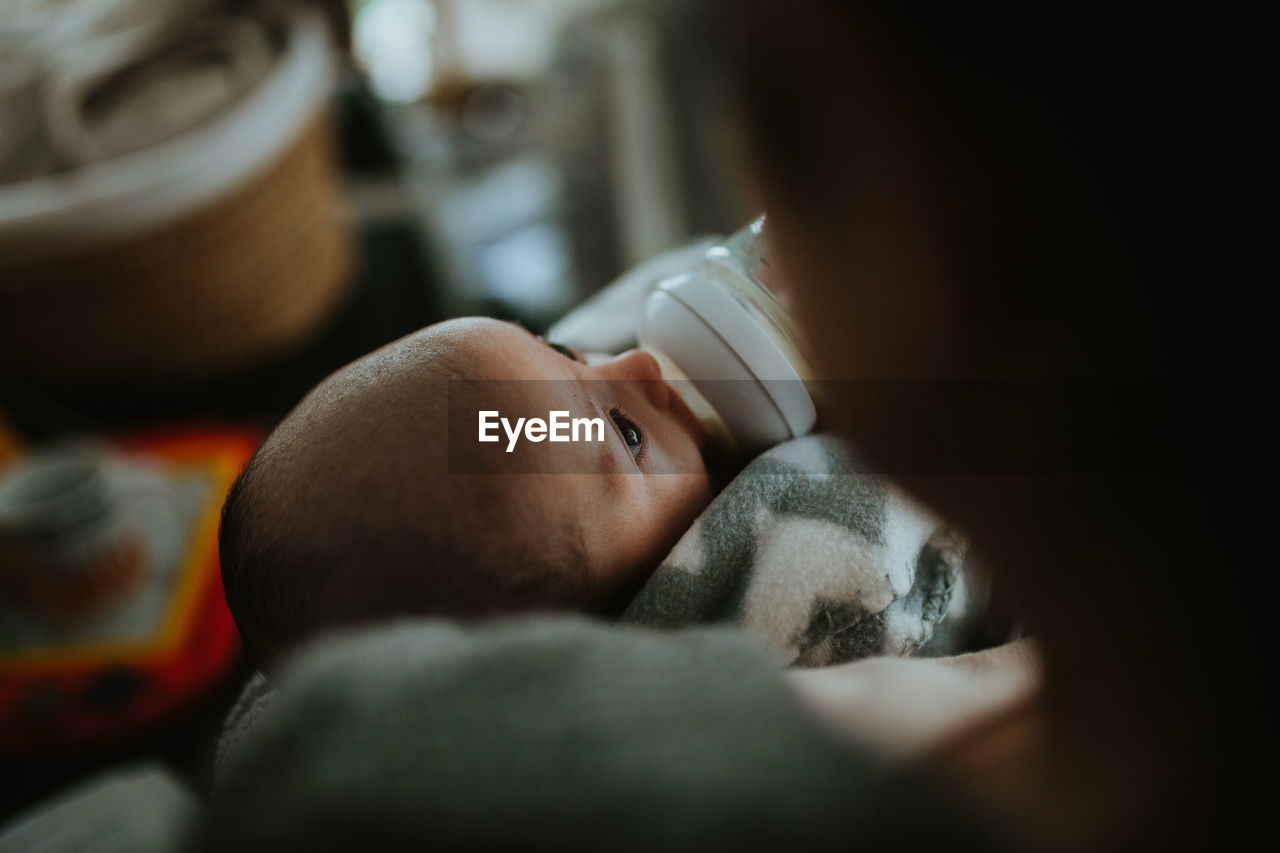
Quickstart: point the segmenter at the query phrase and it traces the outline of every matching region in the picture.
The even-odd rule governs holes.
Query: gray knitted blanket
[[[843,444],[832,437],[810,436],[781,444],[752,461],[697,519],[622,616],[622,622],[665,628],[732,622],[772,644],[789,664],[820,667],[875,655],[955,654],[970,623],[977,618],[979,591],[962,570],[963,546],[959,537],[879,477],[863,473]]]

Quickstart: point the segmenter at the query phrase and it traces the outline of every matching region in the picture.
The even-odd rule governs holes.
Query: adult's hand
[[[958,733],[1031,697],[1039,683],[1038,656],[1031,640],[1025,639],[980,652],[948,658],[874,658],[822,669],[789,671],[787,678],[804,704],[837,735],[893,759],[910,760],[920,758]]]

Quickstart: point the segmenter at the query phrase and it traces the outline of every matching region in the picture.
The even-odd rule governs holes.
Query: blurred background
[[[32,430],[53,429],[36,410],[42,397],[62,415],[116,423],[183,413],[245,416],[270,422],[328,370],[392,338],[443,317],[483,312],[542,327],[630,266],[697,235],[732,232],[752,215],[734,175],[741,154],[701,45],[690,40],[685,3],[611,0],[304,0],[5,0],[0,18],[0,294],[4,305],[0,365],[6,409]],[[317,50],[314,31],[297,20],[311,6],[338,22],[351,49]],[[276,22],[257,37],[225,25],[237,17]],[[234,52],[265,54],[242,62]]]
[[[696,237],[731,232],[754,215],[737,176],[742,155],[705,41],[689,20],[700,4],[640,0],[1,0],[0,13],[0,756],[17,785],[0,806],[0,819],[96,767],[138,755],[158,756],[200,788],[214,731],[246,672],[222,599],[216,560],[216,513],[227,484],[267,430],[316,382],[353,358],[436,320],[473,313],[510,318],[538,331],[629,267]]]

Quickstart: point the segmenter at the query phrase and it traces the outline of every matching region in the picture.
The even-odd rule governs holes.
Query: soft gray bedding
[[[980,614],[982,591],[963,569],[963,545],[959,536],[879,477],[864,474],[844,445],[832,437],[810,436],[781,444],[753,460],[705,510],[624,613],[622,622],[666,628],[715,623],[736,624],[773,645],[788,664],[823,666],[875,655],[947,654],[963,651],[963,639]]]

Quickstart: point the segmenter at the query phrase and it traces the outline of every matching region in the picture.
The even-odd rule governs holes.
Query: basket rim
[[[17,251],[52,242],[64,247],[69,240],[78,244],[132,233],[190,211],[241,185],[282,153],[313,120],[331,92],[335,74],[327,30],[321,17],[313,11],[300,11],[289,15],[284,53],[264,81],[215,120],[165,143],[59,174],[44,176],[0,187],[0,246],[10,258]]]

